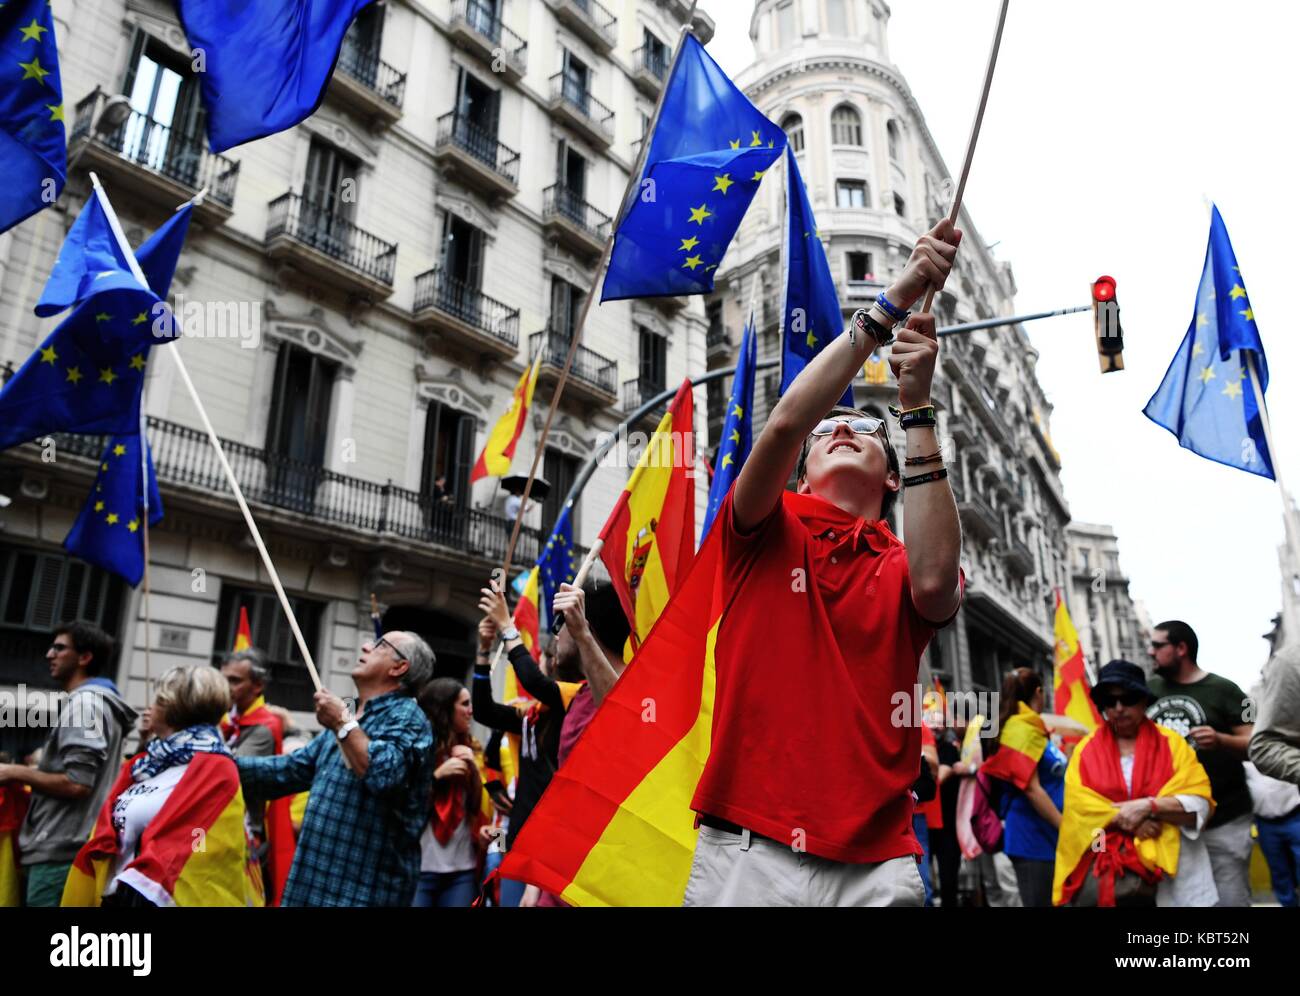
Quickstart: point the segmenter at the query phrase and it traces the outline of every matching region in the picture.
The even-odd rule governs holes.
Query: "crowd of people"
[[[1281,651],[1267,668],[1260,713],[1236,684],[1200,668],[1193,628],[1173,619],[1153,630],[1151,678],[1135,662],[1109,661],[1090,688],[1100,722],[1080,739],[1046,727],[1044,678],[1026,666],[1004,677],[995,736],[938,710],[932,723],[898,722],[897,690],[914,688],[927,644],[962,606],[961,532],[929,392],[938,350],[934,316],[905,311],[930,287],[944,286],[962,235],[944,220],[921,239],[898,279],[803,369],[778,402],[713,523],[718,614],[709,642],[714,672],[710,745],[690,804],[698,831],[684,906],[1030,905],[1248,905],[1250,854],[1257,835],[1280,904],[1295,906],[1300,835],[1300,646]],[[137,716],[105,673],[112,641],[84,621],[58,625],[48,655],[52,677],[69,695],[35,765],[0,764],[0,829],[13,822],[25,905],[560,906],[564,899],[502,876],[498,867],[624,671],[630,617],[615,585],[562,585],[549,608],[562,623],[547,649],[517,629],[505,593],[484,587],[472,685],[435,674],[434,652],[418,633],[394,630],[365,643],[353,672],[353,702],[325,689],[315,694],[316,735],[307,741],[263,695],[269,674],[255,649],[231,655],[221,668],[171,669],[155,683],[136,752],[120,765]],[[896,415],[907,442],[901,461],[879,416],[839,405],[847,387],[875,345],[887,342],[900,394]],[[500,644],[519,691],[504,702],[493,695],[493,652]],[[885,519],[905,490],[904,543]],[[485,746],[474,739],[474,721],[493,732]]]

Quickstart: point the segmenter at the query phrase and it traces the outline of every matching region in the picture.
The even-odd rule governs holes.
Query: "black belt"
[[[727,820],[703,812],[699,816],[699,825],[738,836],[742,836],[746,832],[746,828]],[[753,831],[749,831],[751,839],[761,839],[768,840],[772,839]]]

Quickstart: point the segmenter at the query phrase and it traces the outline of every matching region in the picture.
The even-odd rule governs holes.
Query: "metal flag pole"
[[[969,138],[965,158],[948,217],[950,224],[955,225],[959,215],[966,186],[990,91],[1007,13],[1009,0],[1002,0],[995,32],[989,56],[983,88]],[[926,314],[930,311],[937,288],[931,286],[927,292],[921,311]]]
[[[193,402],[228,483],[232,491],[283,609],[298,647],[317,691],[324,690],[319,674],[271,558],[206,410],[175,342],[169,351]],[[148,284],[122,229],[114,210],[95,173],[91,172],[90,177],[114,234],[134,276],[147,289]]]
[[[593,299],[600,293],[602,283],[612,252],[617,230],[627,211],[630,200],[640,180],[648,154],[649,146],[660,117],[663,104],[681,55],[685,37],[693,32],[694,15],[698,0],[692,0],[690,10],[680,30],[677,44],[664,86],[660,90],[654,111],[620,202],[620,211],[611,229],[594,272],[591,292],[585,295],[570,341],[564,364],[552,394],[550,405],[536,447],[521,499],[521,511],[527,505],[554,418],[574,360]],[[508,578],[523,519],[522,513],[514,522],[503,562],[503,578]]]

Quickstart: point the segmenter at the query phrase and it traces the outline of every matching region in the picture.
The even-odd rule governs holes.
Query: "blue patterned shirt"
[[[335,732],[326,729],[309,744],[288,755],[236,758],[244,793],[267,799],[310,790],[294,859],[281,904],[285,906],[411,906],[419,874],[421,833],[429,818],[432,776],[432,731],[428,719],[412,697],[394,691],[367,701],[359,725],[369,738],[369,768],[361,778],[347,768]]]

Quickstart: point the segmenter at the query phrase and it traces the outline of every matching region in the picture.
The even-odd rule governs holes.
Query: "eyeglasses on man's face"
[[[397,660],[407,660],[404,654],[394,645],[385,638],[381,636],[373,645],[377,649],[382,646],[388,648]]]
[[[1157,651],[1165,647],[1170,645],[1170,641],[1151,640],[1150,643],[1151,649]]]
[[[833,418],[823,419],[813,429],[811,435],[816,436],[824,436],[832,434],[840,422],[847,422],[852,431],[858,434],[871,435],[879,431],[884,424],[882,419],[869,416],[864,416],[851,419]]]

